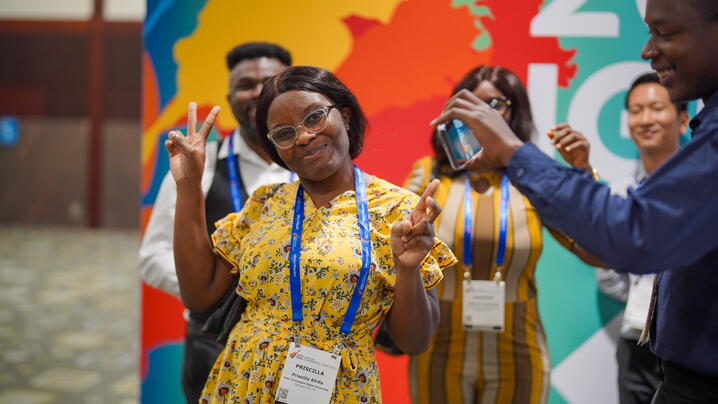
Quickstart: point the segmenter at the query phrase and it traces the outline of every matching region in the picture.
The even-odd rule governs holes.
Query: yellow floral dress
[[[241,212],[231,214],[217,222],[217,229],[212,237],[216,252],[232,265],[239,278],[237,293],[248,301],[247,309],[229,336],[227,344],[213,366],[199,403],[273,403],[283,367],[292,324],[288,269],[291,225],[298,182],[260,187],[252,196]],[[302,342],[329,351],[340,341],[339,330],[361,269],[361,244],[358,227],[356,197],[352,189],[334,198],[325,206],[316,208],[305,191],[305,214],[301,252],[301,279],[303,310]],[[342,363],[332,397],[332,403],[381,403],[381,393],[371,333],[391,307],[396,274],[389,242],[392,224],[408,216],[418,200],[415,194],[376,178],[367,187],[367,193],[372,243],[372,271],[350,335],[343,343]],[[443,277],[441,268],[455,264],[456,259],[446,245],[436,239],[434,247],[422,263],[421,269],[424,285],[427,289],[436,285]]]

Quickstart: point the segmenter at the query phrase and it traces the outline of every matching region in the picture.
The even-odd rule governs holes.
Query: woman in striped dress
[[[502,175],[500,171],[481,172],[453,171],[435,133],[432,140],[435,154],[416,161],[404,185],[408,189],[420,194],[433,178],[441,180],[435,198],[444,211],[436,223],[437,236],[451,247],[457,257],[464,257],[465,205],[467,197],[473,209],[473,224],[471,232],[471,264],[460,264],[444,270],[444,280],[439,286],[441,322],[428,351],[411,359],[410,378],[413,402],[417,404],[462,403],[545,403],[548,394],[550,364],[545,335],[538,311],[535,269],[542,250],[542,222],[529,201],[507,181],[504,186],[508,187],[508,221],[504,262],[499,273],[505,284],[504,330],[500,332],[465,331],[462,322],[463,289],[462,284],[466,273],[474,280],[493,280],[496,274]],[[524,141],[529,141],[534,129],[528,98],[524,86],[515,74],[501,67],[479,66],[468,73],[452,92],[468,89],[503,115],[514,132]],[[588,144],[585,138],[562,132],[563,126],[555,129],[562,143],[558,149],[566,160],[577,168],[591,169],[588,163]],[[574,252],[578,249],[571,240],[552,232],[560,243]],[[465,193],[467,183],[471,189]]]

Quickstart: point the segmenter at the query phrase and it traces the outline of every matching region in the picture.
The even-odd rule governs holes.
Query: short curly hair
[[[230,50],[226,55],[226,63],[228,70],[232,71],[237,64],[246,59],[255,59],[264,57],[269,58],[275,58],[288,67],[292,64],[291,54],[284,48],[276,44],[265,42],[248,42],[239,45]]]
[[[280,157],[273,144],[266,135],[268,131],[267,120],[269,108],[276,97],[283,93],[290,91],[304,91],[322,94],[330,99],[338,109],[347,108],[352,112],[348,127],[349,151],[352,160],[360,154],[363,147],[364,138],[367,121],[355,96],[334,74],[322,68],[310,66],[295,66],[288,69],[266,82],[258,98],[256,114],[256,126],[258,130],[260,145],[275,163],[287,169],[287,167]]]

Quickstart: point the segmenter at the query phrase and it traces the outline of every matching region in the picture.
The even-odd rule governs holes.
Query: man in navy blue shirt
[[[651,348],[661,360],[664,380],[652,403],[718,403],[718,0],[648,0],[645,20],[650,30],[650,37],[640,56],[649,60],[674,101],[703,100],[705,107],[691,122],[693,138],[686,146],[656,170],[639,189],[629,189],[626,197],[612,195],[608,187],[594,181],[589,174],[557,163],[530,144],[523,144],[512,132],[502,117],[470,92],[460,92],[448,102],[442,114],[433,124],[455,119],[463,120],[473,131],[484,148],[470,163],[476,167],[506,167],[511,182],[528,197],[546,224],[562,230],[599,259],[617,270],[658,274],[653,311],[649,316]]]

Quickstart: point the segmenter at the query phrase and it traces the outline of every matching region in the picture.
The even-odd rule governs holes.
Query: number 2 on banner
[[[553,0],[548,4],[533,18],[530,28],[531,35],[535,37],[619,37],[619,18],[614,12],[577,12],[589,0]]]

